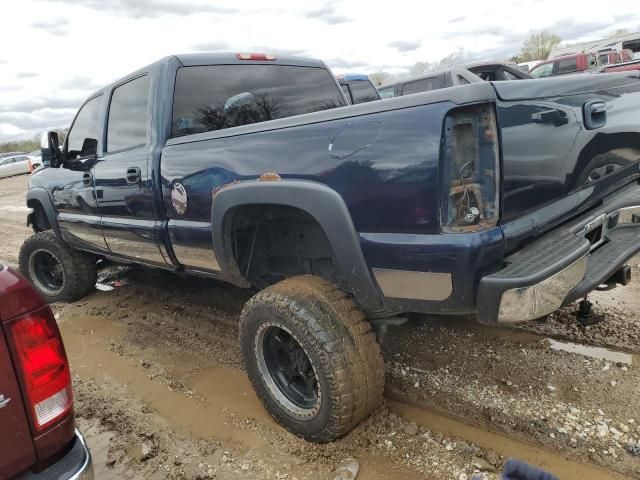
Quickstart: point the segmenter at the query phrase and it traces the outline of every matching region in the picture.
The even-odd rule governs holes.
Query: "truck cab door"
[[[153,192],[149,166],[150,152],[149,117],[150,75],[143,75],[128,80],[113,89],[105,128],[106,136],[104,151],[94,167],[95,194],[101,218],[101,226],[108,249],[114,255],[128,258],[137,262],[155,265],[163,265],[167,264],[160,250],[157,237],[157,224],[152,207],[152,196]]]
[[[107,249],[102,233],[93,187],[93,168],[96,159],[98,144],[99,119],[102,108],[103,95],[101,94],[86,101],[76,115],[65,141],[63,150],[64,164],[59,168],[49,171],[52,184],[50,190],[55,210],[58,214],[58,221],[62,236],[69,243],[79,248],[102,252]]]

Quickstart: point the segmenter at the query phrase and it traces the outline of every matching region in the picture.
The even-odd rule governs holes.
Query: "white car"
[[[31,172],[41,165],[41,161],[39,158],[30,156],[25,154],[18,155],[0,158],[0,178],[23,174],[27,174]]]

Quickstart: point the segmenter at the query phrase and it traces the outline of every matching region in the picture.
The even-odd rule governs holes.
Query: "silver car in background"
[[[23,174],[28,174],[41,165],[41,161],[40,158],[30,156],[26,154],[19,154],[17,155],[0,157],[0,178]]]

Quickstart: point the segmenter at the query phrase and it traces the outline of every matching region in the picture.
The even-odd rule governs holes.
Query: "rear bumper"
[[[94,480],[92,457],[83,436],[78,429],[71,448],[62,458],[44,470],[37,473],[29,472],[18,476],[14,480]]]
[[[477,298],[477,319],[482,323],[517,322],[542,317],[582,297],[609,279],[631,257],[640,251],[640,186],[635,184],[606,199],[600,207],[562,227],[551,232],[506,259],[507,267],[480,280]]]

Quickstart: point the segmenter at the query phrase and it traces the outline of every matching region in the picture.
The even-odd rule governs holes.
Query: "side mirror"
[[[43,165],[56,168],[60,166],[61,162],[61,154],[59,148],[59,141],[57,132],[53,131],[42,132],[40,143]]]

